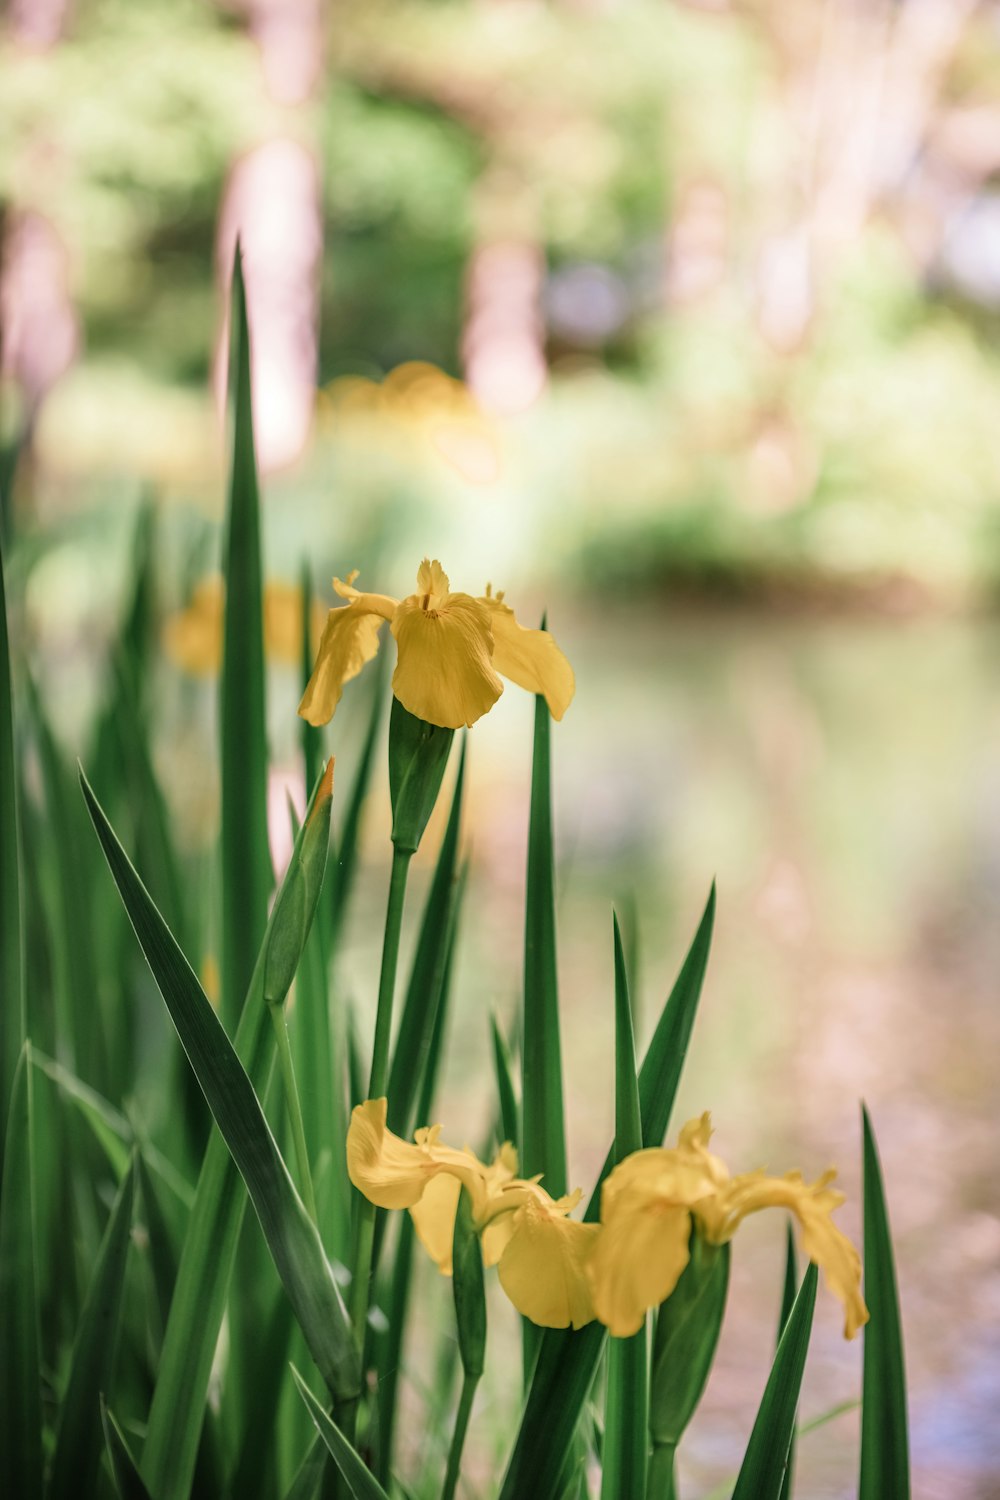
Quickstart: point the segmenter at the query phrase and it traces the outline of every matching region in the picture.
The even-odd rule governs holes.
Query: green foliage
[[[864,1355],[859,1500],[908,1500],[910,1488],[906,1381],[896,1271],[880,1160],[874,1130],[867,1109],[863,1108],[864,1220],[865,1297],[871,1317],[864,1330]]]

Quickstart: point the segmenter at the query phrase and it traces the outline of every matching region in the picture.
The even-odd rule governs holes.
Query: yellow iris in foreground
[[[455,1215],[462,1186],[469,1191],[474,1224],[481,1235],[485,1264],[497,1264],[502,1287],[518,1311],[542,1327],[580,1327],[594,1319],[594,1311],[584,1265],[600,1231],[597,1225],[582,1224],[567,1217],[579,1201],[580,1191],[554,1201],[537,1181],[516,1178],[517,1156],[511,1144],[503,1145],[492,1163],[486,1166],[469,1149],[455,1149],[440,1142],[440,1125],[418,1130],[411,1144],[386,1129],[387,1099],[367,1100],[353,1110],[347,1141],[347,1161],[350,1180],[371,1202],[383,1208],[410,1209],[417,1235],[443,1274],[450,1274]]]
[[[533,693],[544,695],[553,718],[561,719],[574,694],[573,670],[548,631],[522,628],[501,592],[494,595],[489,585],[482,597],[453,592],[440,563],[424,559],[417,573],[417,592],[400,601],[382,594],[361,593],[353,585],[358,572],[333,581],[335,590],[348,604],[329,612],[312,674],[298,711],[314,727],[330,721],[345,686],[377,654],[381,622],[388,621],[397,645],[398,659],[392,682],[393,693],[410,713],[431,724],[453,729],[472,724],[492,707],[504,689],[498,672]]]
[[[634,1153],[615,1168],[602,1188],[601,1229],[587,1267],[597,1317],[618,1337],[630,1336],[639,1329],[646,1311],[668,1298],[688,1263],[691,1225],[712,1244],[727,1243],[745,1216],[764,1207],[784,1207],[799,1221],[805,1253],[823,1270],[827,1285],[845,1306],[845,1337],[852,1338],[869,1318],[861,1293],[861,1260],[854,1246],[832,1221],[831,1214],[844,1200],[843,1194],[831,1188],[832,1170],[808,1185],[796,1171],[777,1178],[758,1171],[731,1178],[725,1164],[707,1149],[712,1130],[708,1113],[684,1125],[677,1149],[650,1148]]]

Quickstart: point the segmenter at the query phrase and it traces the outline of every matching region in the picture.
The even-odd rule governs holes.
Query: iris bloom
[[[462,1186],[469,1191],[474,1225],[481,1235],[485,1265],[497,1264],[502,1287],[519,1312],[541,1326],[579,1328],[595,1316],[584,1264],[599,1233],[597,1225],[584,1224],[567,1217],[580,1199],[580,1191],[553,1201],[537,1179],[523,1180],[516,1177],[516,1150],[507,1142],[488,1166],[467,1149],[451,1148],[440,1141],[440,1125],[418,1130],[411,1144],[386,1129],[387,1100],[367,1100],[353,1110],[347,1141],[347,1163],[351,1181],[371,1202],[382,1208],[410,1209],[417,1235],[443,1274],[450,1274],[455,1215]]]
[[[492,707],[504,689],[498,672],[533,693],[544,695],[553,718],[561,719],[574,694],[574,671],[548,631],[522,628],[501,592],[494,595],[489,584],[483,597],[453,592],[439,561],[423,560],[417,572],[417,592],[400,601],[382,594],[362,593],[354,587],[357,570],[344,581],[333,579],[334,590],[348,603],[329,612],[312,674],[298,711],[314,727],[330,721],[345,686],[377,654],[381,622],[388,621],[397,645],[397,664],[392,681],[393,693],[411,714],[431,724],[453,729],[472,724]]]
[[[729,1242],[744,1217],[764,1207],[784,1207],[799,1221],[804,1251],[824,1272],[826,1283],[845,1307],[845,1337],[852,1338],[870,1316],[861,1295],[861,1261],[856,1249],[830,1218],[845,1198],[829,1186],[836,1173],[828,1171],[810,1185],[796,1171],[777,1178],[758,1171],[731,1178],[725,1164],[708,1150],[711,1117],[706,1113],[684,1125],[677,1149],[646,1148],[628,1157],[611,1172],[602,1189],[601,1231],[587,1266],[596,1314],[614,1336],[625,1337],[638,1331],[646,1311],[670,1296],[689,1259],[689,1240],[692,1227],[713,1245]]]

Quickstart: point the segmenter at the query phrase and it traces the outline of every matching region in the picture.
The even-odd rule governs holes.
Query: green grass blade
[[[610,1339],[607,1370],[601,1500],[642,1500],[645,1494],[648,1445],[648,1367],[646,1322],[630,1339]],[[616,1164],[642,1146],[642,1128],[636,1071],[632,1016],[627,971],[617,915],[613,920],[615,987],[615,1136],[614,1151]]]
[[[343,821],[330,869],[329,932],[331,951],[335,951],[337,938],[342,930],[357,869],[360,827],[363,808],[370,786],[384,707],[385,696],[381,668],[372,675],[373,685],[370,712],[360,756],[345,806]]]
[[[266,817],[267,767],[259,499],[251,404],[249,333],[240,252],[237,246],[232,276],[230,394],[233,410],[233,444],[224,563],[226,593],[220,711],[222,913],[221,932],[222,1019],[232,1031],[251,978],[257,946],[266,926],[268,897],[273,884]]]
[[[605,1329],[596,1322],[578,1331],[548,1330],[543,1334],[529,1394],[501,1492],[501,1500],[515,1500],[529,1492],[539,1500],[548,1500],[559,1493],[560,1479],[579,1416],[591,1387],[605,1341]],[[666,1133],[703,985],[714,921],[715,891],[713,886],[698,928],[650,1042],[638,1077],[643,1145],[658,1145]],[[599,1215],[601,1183],[615,1162],[611,1146],[584,1217],[593,1222]]]
[[[450,953],[451,914],[454,900],[464,780],[466,742],[463,738],[450,812],[423,915],[397,1035],[389,1077],[387,1127],[407,1140],[415,1129],[418,1091],[425,1071],[442,990],[444,972]]]
[[[522,1056],[522,1116],[520,1173],[526,1178],[542,1172],[547,1191],[555,1198],[566,1192],[566,1157],[558,996],[551,786],[551,718],[543,695],[536,697],[527,861]]]
[[[387,1484],[391,1465],[400,1373],[403,1365],[415,1234],[410,1214],[401,1216],[392,1270],[388,1302],[388,1328],[383,1347],[378,1350],[379,1390],[379,1450],[376,1473]],[[417,1113],[418,1121],[429,1121],[432,1116],[438,1079],[443,1057],[458,927],[468,872],[468,863],[462,867],[450,914],[447,955],[429,1050],[421,1084]]]
[[[285,1495],[284,1500],[315,1500],[327,1466],[327,1449],[318,1431],[317,1431]]]
[[[130,1240],[135,1178],[134,1163],[121,1183],[101,1244],[76,1333],[67,1386],[59,1410],[55,1444],[46,1500],[73,1500],[80,1495],[93,1494],[103,1444],[98,1395],[110,1391],[125,1278],[125,1267]]]
[[[3,998],[0,1004],[0,1128],[6,1129],[14,1078],[23,1042],[27,1033],[23,971],[24,962],[21,897],[17,772],[15,756],[12,687],[2,548],[0,548],[0,994]]]
[[[864,1293],[871,1317],[864,1329],[861,1448],[859,1500],[908,1500],[910,1491],[906,1381],[900,1312],[893,1249],[877,1142],[867,1109],[863,1108],[864,1220]]]
[[[354,1500],[388,1500],[386,1492],[366,1466],[352,1445],[332,1420],[312,1393],[299,1373],[293,1366],[292,1371],[296,1384],[319,1434],[337,1466]]]
[[[311,571],[308,560],[303,558],[300,569],[301,683],[303,693],[313,671],[313,648],[311,626],[313,607],[313,587]],[[305,785],[307,789],[315,785],[321,771],[324,756],[322,730],[313,726],[304,718],[299,717],[300,737],[305,773]]]
[[[817,1283],[817,1267],[810,1262],[781,1337],[731,1500],[777,1500],[782,1488],[792,1436],[812,1325]]]
[[[332,1393],[343,1399],[357,1395],[357,1358],[346,1312],[317,1232],[298,1195],[246,1071],[195,976],[130,863],[85,778],[81,775],[84,794],[115,882],[172,1019],[221,1132],[248,1189],[272,1257],[313,1356]],[[307,837],[314,810],[303,826],[303,838]]]
[[[7,1492],[25,1500],[35,1500],[42,1494],[42,1424],[39,1349],[37,1252],[34,1189],[33,1069],[30,1064],[29,1044],[24,1045],[13,1076],[5,1143],[3,1183],[0,1199],[0,1449]]]
[[[518,1138],[519,1116],[513,1074],[513,1065],[509,1047],[495,1012],[491,1016],[492,1051],[496,1078],[499,1109],[499,1138],[501,1142],[508,1141],[517,1146]]]
[[[779,1343],[794,1305],[798,1283],[795,1243],[791,1224],[789,1221],[786,1225],[786,1257],[781,1306],[779,1318],[778,1339]],[[791,1500],[794,1479],[796,1432],[794,1428],[790,1441],[787,1464],[780,1494],[780,1500]]]
[[[102,1392],[100,1399],[100,1413],[105,1442],[115,1487],[119,1500],[151,1500],[148,1490],[141,1477],[136,1462],[120,1425],[109,1408]]]

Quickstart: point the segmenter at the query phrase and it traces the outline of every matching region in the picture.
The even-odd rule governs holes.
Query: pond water
[[[860,1236],[860,1100],[867,1101],[880,1143],[898,1258],[910,1388],[915,1496],[930,1500],[977,1500],[1000,1495],[1000,1205],[996,1169],[1000,1005],[1000,627],[994,620],[765,617],[747,613],[658,612],[618,605],[569,615],[556,632],[577,667],[578,697],[554,735],[564,1066],[572,1182],[590,1184],[610,1138],[612,1117],[611,901],[637,935],[639,1030],[644,1043],[695,928],[712,879],[718,880],[717,937],[673,1126],[709,1107],[718,1131],[713,1144],[734,1170],[800,1168],[809,1178],[835,1163],[849,1200],[837,1218],[855,1240]],[[513,688],[471,735],[467,818],[474,860],[455,989],[452,1049],[437,1111],[451,1139],[481,1140],[493,1107],[486,1024],[492,1006],[509,1017],[519,988],[532,703]],[[737,1468],[771,1360],[783,1267],[783,1216],[772,1212],[745,1223],[735,1242],[729,1318],[710,1387],[683,1449],[681,1495],[704,1496]],[[860,1391],[860,1345],[841,1340],[839,1305],[821,1292],[800,1413],[809,1421]],[[800,1442],[799,1493],[824,1500],[856,1495],[858,1413],[847,1411]],[[373,806],[356,932],[377,932],[386,871],[383,816]],[[498,1347],[485,1388],[483,1427],[495,1413],[500,1451],[513,1416]],[[367,994],[376,952],[359,939],[343,958],[356,993]]]

